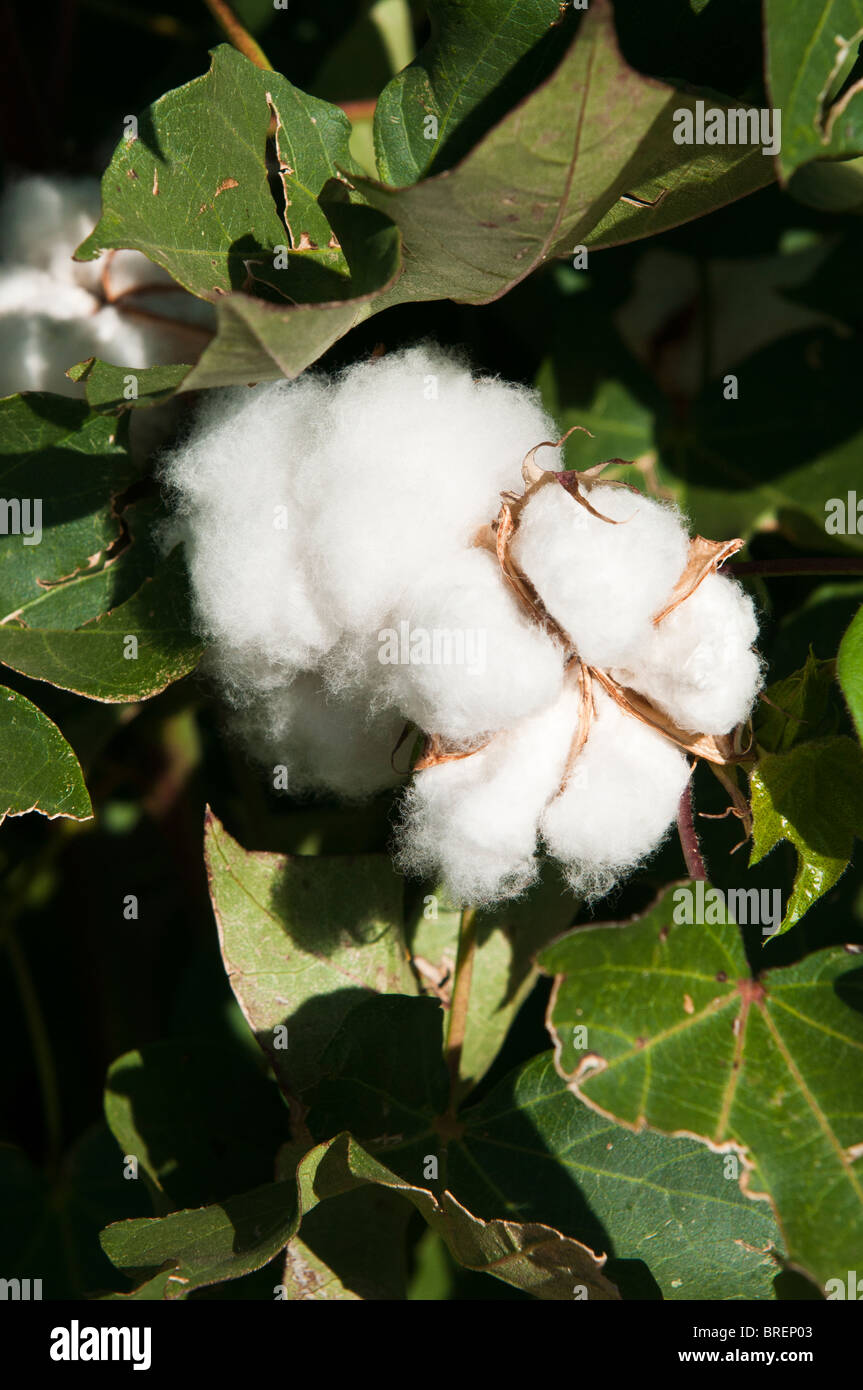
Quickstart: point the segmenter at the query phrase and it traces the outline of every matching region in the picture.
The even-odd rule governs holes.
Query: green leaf
[[[861,607],[844,635],[840,645],[837,660],[837,674],[840,686],[845,697],[859,736],[863,741],[863,607]]]
[[[570,48],[552,76],[487,134],[454,168],[407,188],[393,189],[361,177],[354,182],[366,198],[400,227],[405,243],[406,271],[393,290],[374,305],[377,309],[396,302],[450,297],[460,302],[485,303],[500,297],[551,257],[569,254],[665,155],[675,167],[690,160],[685,148],[674,144],[672,111],[685,100],[676,89],[639,75],[624,63],[617,46],[608,0],[593,0]],[[747,176],[735,179],[733,192],[722,186],[717,196],[719,203],[753,190],[764,182],[766,161],[756,150],[741,166]],[[663,199],[667,226],[695,214],[693,199],[680,197],[684,180],[679,177]],[[707,212],[715,205],[712,183],[703,184],[704,169],[695,168],[693,175],[700,188],[697,212]]]
[[[520,1008],[536,982],[535,952],[572,922],[578,903],[551,872],[522,899],[477,914],[477,940],[471,984],[471,1005],[466,1022],[460,1069],[467,1091],[477,1084],[495,1059]],[[456,957],[461,913],[449,907],[442,889],[424,897],[407,929],[414,966],[425,989],[448,997]]]
[[[381,181],[397,186],[410,185],[433,169],[435,173],[453,163],[499,117],[505,114],[546,75],[548,44],[539,42],[548,37],[557,50],[564,34],[555,33],[566,13],[557,0],[523,0],[515,6],[503,7],[494,0],[475,0],[469,6],[456,0],[431,0],[428,9],[432,35],[414,62],[398,73],[379,95],[374,118],[375,151]]]
[[[771,753],[787,752],[797,741],[808,741],[832,730],[824,727],[829,721],[835,667],[833,661],[819,661],[810,649],[805,666],[791,675],[768,686],[754,716],[753,725],[756,743],[761,749]]]
[[[464,1134],[447,1149],[447,1178],[459,1197],[481,1216],[501,1209],[501,1193],[506,1196],[505,1215],[543,1221],[609,1254],[608,1276],[626,1291],[626,1261],[643,1260],[666,1299],[770,1299],[777,1265],[769,1252],[781,1242],[769,1204],[750,1200],[740,1188],[737,1156],[714,1154],[693,1139],[634,1133],[603,1118],[574,1098],[548,1054],[534,1058],[500,1083],[480,1103],[464,1111]]]
[[[175,364],[140,368],[121,367],[93,357],[70,368],[66,374],[72,381],[84,384],[87,402],[93,411],[104,413],[114,413],[130,409],[154,405],[174,394],[190,371],[191,366]]]
[[[370,301],[394,281],[401,267],[398,231],[372,209],[347,201],[345,177],[355,170],[349,152],[350,123],[340,108],[303,93],[278,73],[262,71],[228,45],[213,50],[210,72],[161,98],[140,117],[138,138],[121,142],[102,181],[103,217],[76,254],[85,261],[112,247],[138,248],[194,293],[217,304],[217,335],[193,369],[161,369],[152,389],[181,381],[184,390],[295,376],[370,312]],[[277,202],[267,167],[271,122],[275,122],[274,145],[279,162]],[[98,371],[93,396],[117,398],[118,380]]]
[[[95,415],[81,402],[39,392],[0,400],[0,488],[5,504],[4,527],[9,537],[0,549],[0,621],[7,622],[13,617],[27,620],[30,608],[51,593],[51,587],[93,573],[104,563],[107,551],[122,535],[122,525],[114,509],[115,498],[138,476],[118,431],[118,422]]]
[[[693,884],[668,891],[646,915],[623,925],[612,923],[578,928],[539,956],[540,968],[556,976],[548,1023],[556,1042],[556,1064],[575,1094],[598,1113],[640,1132],[645,1126],[670,1134],[684,1134],[740,1155],[754,1170],[748,1188],[768,1193],[776,1211],[790,1262],[823,1284],[839,1270],[854,1268],[863,1218],[863,1067],[863,979],[854,959],[840,947],[817,952],[796,965],[751,977],[737,927],[685,925],[680,894],[693,891]],[[587,1027],[587,1049],[579,1051],[577,1027]]]
[[[37,811],[51,819],[60,816],[81,820],[91,819],[93,812],[81,768],[75,753],[53,722],[25,697],[5,687],[0,687],[0,824],[7,814],[15,816]]]
[[[209,73],[162,97],[141,116],[137,139],[122,139],[102,180],[102,217],[76,254],[79,260],[91,260],[107,248],[137,248],[193,293],[211,300],[244,286],[250,272],[268,264],[267,283],[284,286],[281,293],[296,298],[295,285],[326,283],[348,272],[341,250],[329,246],[332,230],[316,199],[327,180],[349,170],[349,120],[339,108],[306,95],[278,73],[262,71],[228,44],[214,49]],[[275,121],[281,183],[286,206],[283,220],[269,184],[266,155],[271,121]],[[286,246],[290,270],[273,271],[273,252],[277,246]]]
[[[415,994],[417,986],[409,965],[403,938],[402,884],[384,855],[292,856],[247,852],[231,838],[212,813],[208,813],[206,832],[206,863],[224,963],[233,989],[247,1022],[272,1063],[281,1084],[293,1092],[306,1088],[321,1076],[321,1058],[326,1046],[359,1005],[375,993]]]
[[[327,210],[353,274],[344,284],[345,293],[331,302],[299,303],[283,306],[240,293],[223,296],[217,303],[218,333],[182,384],[184,390],[295,377],[349,330],[370,315],[378,298],[393,286],[401,270],[401,245],[398,230],[371,208],[337,200],[330,185]]]
[[[356,1008],[328,1044],[320,1060],[321,1080],[303,1096],[310,1109],[306,1120],[311,1135],[318,1140],[329,1139],[345,1127],[371,1152],[385,1156],[388,1166],[412,1183],[422,1181],[427,1158],[436,1154],[440,1136],[435,1121],[446,1110],[450,1083],[443,1057],[442,1008],[436,999],[386,995],[370,998]]]
[[[765,16],[768,84],[773,104],[782,107],[782,147],[777,161],[784,182],[801,165],[815,159],[832,159],[863,154],[863,92],[857,55],[863,32],[863,7],[858,0],[830,0],[818,7],[794,6],[792,11],[780,0],[765,0]]]
[[[122,1055],[108,1069],[104,1102],[106,1119],[125,1159],[133,1155],[154,1192],[157,1212],[177,1206],[204,1205],[271,1179],[273,1156],[286,1136],[287,1115],[276,1086],[237,1048],[219,1042],[169,1039]]]
[[[614,1285],[601,1272],[602,1263],[585,1246],[540,1223],[496,1219],[486,1222],[473,1215],[447,1191],[437,1200],[427,1189],[405,1183],[367,1153],[349,1134],[341,1134],[305,1155],[297,1174],[303,1210],[369,1181],[399,1191],[422,1215],[432,1230],[443,1238],[456,1261],[467,1269],[490,1274],[543,1300],[571,1301],[574,1283],[584,1286],[589,1299],[612,1300],[619,1296]]]
[[[151,579],[147,579],[132,597],[105,616],[74,630],[17,627],[10,624],[0,627],[0,662],[28,676],[107,703],[149,699],[195,668],[203,651],[200,642],[192,635],[187,582],[180,546],[175,549]]]
[[[863,750],[851,738],[840,736],[801,743],[789,751],[762,756],[750,776],[753,823],[753,841],[750,864],[757,864],[782,840],[787,840],[797,852],[798,868],[780,931],[789,930],[842,876],[851,857],[855,834],[863,833]]]
[[[249,1192],[197,1210],[182,1210],[163,1217],[133,1219],[109,1225],[101,1234],[101,1246],[113,1264],[132,1280],[145,1284],[137,1296],[169,1300],[183,1299],[196,1289],[240,1277],[269,1263],[287,1243],[298,1226],[297,1194],[294,1182],[267,1184]],[[158,1281],[151,1290],[145,1286],[152,1280]]]

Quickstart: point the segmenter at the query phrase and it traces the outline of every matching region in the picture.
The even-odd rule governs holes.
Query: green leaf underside
[[[27,676],[103,702],[127,702],[151,698],[196,667],[203,649],[192,633],[186,574],[181,552],[178,546],[133,596],[105,616],[74,630],[31,629],[8,624],[0,628],[0,662]],[[137,650],[128,639],[135,638]]]
[[[7,815],[15,816],[37,811],[50,818],[61,816],[79,820],[92,817],[92,807],[78,758],[55,724],[25,697],[5,687],[0,687],[0,822]]]
[[[686,147],[674,145],[672,111],[691,100],[665,84],[640,76],[625,64],[617,47],[610,6],[603,0],[594,0],[569,50],[552,76],[484,137],[455,168],[406,188],[392,189],[366,178],[355,181],[365,197],[395,222],[403,235],[408,256],[405,273],[392,292],[376,302],[375,309],[406,299],[425,300],[446,296],[461,302],[485,303],[500,297],[548,258],[571,254],[644,176],[650,176],[658,161],[675,167],[690,160]],[[769,164],[757,149],[742,156],[732,147],[730,186],[722,191],[720,202],[750,192],[770,179]],[[713,185],[694,196],[678,168],[664,199],[666,226],[713,208]],[[694,172],[694,186],[703,189],[703,168]],[[678,194],[686,186],[686,202]]]
[[[765,754],[750,775],[753,839],[750,864],[757,864],[782,840],[788,841],[797,852],[798,867],[780,930],[789,930],[842,876],[852,855],[855,835],[863,833],[863,750],[852,738],[839,736],[798,744],[787,752]]]
[[[319,1078],[323,1050],[352,1012],[373,993],[414,994],[417,989],[403,941],[401,881],[384,855],[306,857],[254,853],[243,850],[209,812],[206,833],[206,863],[224,963],[231,984],[247,1022],[270,1059],[281,1083],[290,1091],[302,1090]],[[282,1024],[287,1028],[287,1039],[273,1032]]]
[[[284,1248],[300,1226],[301,1217],[320,1203],[371,1183],[393,1190],[408,1200],[446,1242],[455,1259],[465,1267],[489,1273],[540,1298],[561,1301],[571,1299],[573,1283],[584,1284],[589,1297],[605,1300],[619,1296],[588,1249],[539,1223],[482,1222],[446,1193],[439,1201],[428,1190],[404,1182],[365,1151],[346,1132],[311,1150],[300,1162],[295,1181],[272,1184],[214,1206],[162,1217],[118,1223],[102,1232],[102,1245],[111,1260],[132,1279],[149,1281],[133,1297],[181,1299],[194,1290],[262,1267]]]
[[[751,979],[737,927],[675,924],[673,888],[645,916],[624,925],[606,924],[573,932],[540,954],[540,967],[557,977],[549,1017],[558,1067],[575,1093],[600,1113],[637,1130],[645,1126],[671,1134],[686,1134],[718,1148],[738,1148],[757,1169],[759,1191],[764,1183],[777,1213],[789,1260],[822,1283],[842,1269],[853,1267],[863,1227],[863,1182],[859,1159],[863,1128],[863,980],[854,959],[840,948],[817,952],[796,965]],[[588,1050],[580,1052],[574,1044],[576,1026],[587,1026]]]
[[[160,365],[147,368],[133,368],[118,366],[93,357],[69,369],[67,374],[71,380],[84,385],[87,402],[91,409],[100,413],[112,413],[124,410],[151,406],[172,396],[180,387],[184,379],[192,369],[190,365],[180,364]],[[129,396],[130,376],[134,379],[135,395]]]

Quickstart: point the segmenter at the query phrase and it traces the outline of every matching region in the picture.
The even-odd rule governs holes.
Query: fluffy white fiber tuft
[[[610,521],[595,518],[561,486],[540,487],[522,512],[513,547],[513,557],[535,586],[550,613],[573,639],[579,654],[587,664],[602,667],[621,663],[645,640],[651,621],[685,567],[689,538],[677,509],[621,487],[600,484],[592,487],[587,495],[591,506]]]
[[[658,847],[675,818],[680,798],[690,774],[688,759],[670,741],[640,721],[624,713],[604,691],[594,689],[596,713],[585,748],[581,751],[566,787],[547,807],[541,821],[542,835],[550,854],[562,862],[573,891],[589,900],[600,896]]]
[[[452,905],[483,905],[522,893],[536,878],[538,866],[536,856],[539,821],[545,806],[559,788],[578,718],[578,700],[570,685],[549,708],[516,724],[477,753],[460,760],[440,764],[417,774],[407,794],[400,836],[399,862],[406,871],[442,876]]]
[[[64,375],[67,368],[93,355],[122,366],[142,368],[161,362],[188,361],[199,352],[204,340],[194,326],[210,322],[211,307],[178,289],[166,272],[135,250],[108,252],[92,262],[75,262],[72,255],[97,222],[100,205],[98,180],[32,176],[11,183],[0,202],[0,395],[27,390],[47,390],[72,396],[81,390]]]
[[[612,673],[623,685],[631,685],[659,705],[685,730],[724,735],[748,718],[762,681],[762,666],[758,655],[752,648],[758,629],[753,601],[736,581],[715,572],[704,579],[692,595],[656,626],[652,626],[638,652],[638,664]]]

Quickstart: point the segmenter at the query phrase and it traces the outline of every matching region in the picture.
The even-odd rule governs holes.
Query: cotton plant
[[[99,180],[87,178],[28,176],[9,183],[0,202],[0,396],[30,390],[76,395],[81,391],[66,375],[67,368],[93,356],[134,370],[161,363],[194,361],[209,337],[211,306],[184,292],[167,273],[136,250],[109,251],[93,263],[74,262],[74,252],[98,221],[100,206]]]
[[[208,393],[184,438],[165,455],[162,472],[176,515],[169,539],[184,538],[199,623],[210,643],[210,666],[231,708],[234,730],[261,765],[285,767],[290,791],[323,790],[356,799],[397,783],[393,754],[412,729],[423,743],[403,798],[394,851],[402,869],[439,877],[454,905],[486,905],[523,893],[536,878],[544,854],[558,860],[574,890],[588,898],[603,894],[658,847],[675,818],[696,757],[721,765],[741,757],[741,732],[762,682],[753,600],[718,567],[742,544],[693,538],[678,507],[601,476],[603,465],[580,474],[561,469],[559,433],[533,389],[475,375],[458,354],[427,343],[352,366],[333,376],[311,371],[294,381]],[[448,660],[458,637],[473,660]]]

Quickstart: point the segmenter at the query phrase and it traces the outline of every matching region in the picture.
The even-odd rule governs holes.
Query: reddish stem
[[[690,778],[681,796],[678,808],[677,824],[680,841],[689,877],[696,880],[707,880],[708,876],[706,867],[702,857],[693,818],[692,785]]]

